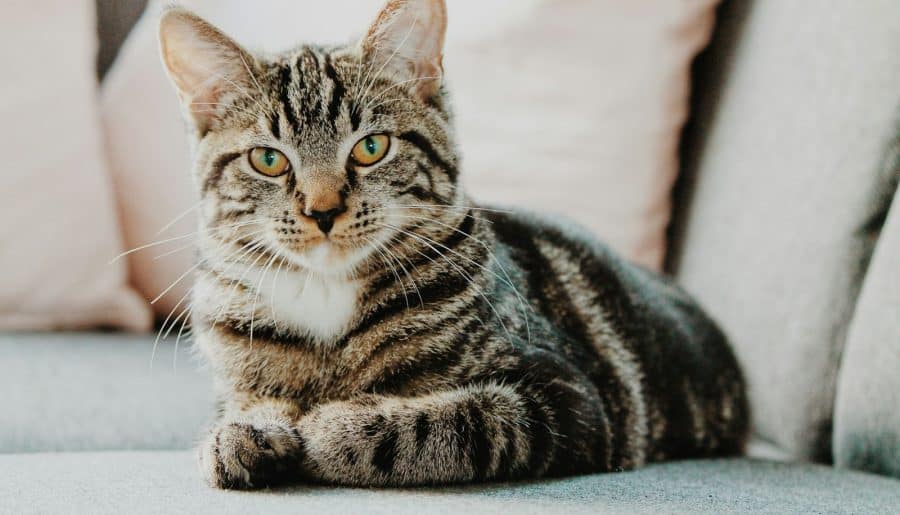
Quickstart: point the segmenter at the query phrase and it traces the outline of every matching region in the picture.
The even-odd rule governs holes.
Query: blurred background
[[[450,21],[445,68],[455,110],[466,185],[475,199],[571,216],[636,263],[671,274],[707,307],[729,333],[749,380],[754,414],[754,454],[771,458],[821,462],[897,476],[900,470],[900,202],[896,200],[900,161],[900,6],[895,0],[633,0],[448,0]],[[0,184],[0,388],[17,393],[17,409],[0,410],[0,451],[186,447],[202,421],[210,394],[206,376],[187,360],[181,375],[161,384],[145,377],[150,356],[164,356],[164,370],[178,354],[171,342],[154,345],[160,322],[189,306],[196,196],[190,173],[190,155],[178,105],[157,56],[156,21],[163,2],[134,0],[7,0],[0,11],[0,150],[5,159]],[[274,53],[307,41],[341,44],[361,35],[382,4],[381,0],[187,0],[180,2],[215,23],[250,50]],[[37,425],[34,404],[74,421],[68,429],[50,430]],[[46,388],[62,376],[78,385],[61,392]]]

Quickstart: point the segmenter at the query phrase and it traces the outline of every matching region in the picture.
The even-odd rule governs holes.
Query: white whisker
[[[519,303],[524,321],[529,342],[531,342],[531,332],[528,313],[530,305],[516,287],[513,282],[511,277],[498,259],[489,245],[482,240],[457,228],[438,220],[427,217],[408,215],[394,215],[402,218],[411,219],[433,223],[440,226],[451,230],[477,243],[484,248],[489,255],[492,262],[496,264],[504,274],[502,277],[496,272],[490,269],[468,257],[427,237],[431,242],[441,247],[493,275],[503,284],[508,286],[516,297]]]
[[[441,257],[457,271],[484,300],[493,312],[499,324],[506,334],[511,344],[514,338],[504,322],[499,312],[483,291],[475,284],[474,279],[443,253],[438,250],[425,238],[395,226],[388,224],[383,224],[377,223],[377,225],[405,234],[423,243]],[[427,255],[415,249],[420,254],[430,259]]]
[[[112,264],[124,257],[140,251],[173,242],[195,237],[202,234],[220,229],[237,228],[258,223],[265,221],[263,219],[241,222],[231,225],[224,225],[197,231],[184,235],[165,239],[139,246],[124,252],[113,258],[108,264]]]
[[[171,221],[161,228],[156,234],[158,236],[165,232],[189,214],[197,209],[202,205],[203,201],[200,201],[191,207],[187,210],[177,216]]]

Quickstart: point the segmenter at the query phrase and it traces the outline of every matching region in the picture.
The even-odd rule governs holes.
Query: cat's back
[[[561,349],[576,356],[581,355],[579,347],[588,347],[596,351],[596,361],[580,360],[579,366],[599,385],[618,388],[617,402],[635,407],[650,434],[675,435],[694,435],[695,442],[668,440],[666,436],[651,446],[647,458],[651,460],[675,456],[683,449],[688,455],[695,446],[713,453],[733,453],[740,449],[746,430],[748,416],[741,372],[723,332],[699,304],[669,278],[627,261],[583,227],[565,218],[517,210],[491,213],[490,217],[498,245],[518,271],[522,287],[540,315],[560,332],[571,349]],[[696,420],[717,420],[717,427],[697,430]],[[654,421],[667,420],[668,430],[654,427]],[[719,445],[710,445],[709,438],[715,438]]]
[[[677,337],[660,333],[690,333],[707,338],[724,340],[724,336],[713,321],[697,303],[670,278],[628,261],[583,226],[563,216],[542,214],[519,209],[513,210],[492,210],[489,215],[490,225],[504,254],[519,267],[531,296],[561,301],[562,305],[556,307],[564,311],[603,311],[603,318],[626,333],[652,327],[658,337]]]

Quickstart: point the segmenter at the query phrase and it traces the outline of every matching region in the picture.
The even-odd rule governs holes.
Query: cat
[[[515,210],[492,209],[473,203],[460,185],[452,117],[443,80],[442,57],[447,18],[443,0],[389,0],[359,43],[330,47],[307,45],[276,56],[252,55],[214,26],[181,7],[167,8],[160,20],[160,54],[185,110],[193,151],[195,184],[201,196],[198,276],[193,292],[191,317],[196,346],[211,366],[220,400],[217,421],[199,447],[200,469],[210,486],[228,489],[249,489],[304,482],[364,486],[429,485],[556,476],[631,469],[662,460],[741,454],[746,440],[749,414],[741,372],[722,332],[682,290],[666,278],[627,262],[572,223]]]

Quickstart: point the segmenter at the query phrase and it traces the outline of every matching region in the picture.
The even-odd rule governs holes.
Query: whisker
[[[178,284],[188,276],[192,272],[201,266],[205,261],[204,259],[200,259],[196,264],[191,267],[185,272],[174,282],[168,287],[164,290],[155,298],[150,302],[151,306],[155,304]]]
[[[228,77],[214,72],[214,71],[208,68],[200,66],[195,63],[193,64],[203,71],[210,73],[209,77],[196,88],[201,90],[209,85],[207,83],[217,80],[223,80],[231,85],[254,103],[261,113],[266,111],[257,99],[238,84]],[[195,91],[191,93],[197,93]]]
[[[167,325],[172,317],[184,301],[190,296],[194,289],[192,286],[185,294],[175,305],[167,316],[160,328],[155,339],[151,354],[150,367],[152,373],[158,346],[161,340],[164,339],[163,334]],[[173,326],[177,323],[178,317],[172,322]],[[169,335],[166,332],[166,337]]]
[[[443,210],[448,211],[469,210],[479,212],[483,212],[505,214],[516,214],[516,212],[511,210],[503,210],[499,209],[460,205],[394,205],[392,206],[385,206],[378,209],[380,210],[403,209]]]
[[[174,349],[173,358],[173,372],[177,375],[177,361],[179,345],[180,340],[190,317],[191,311],[192,313],[192,308],[188,308],[185,313],[188,314],[184,318],[182,322],[181,327],[176,338]]]
[[[189,214],[197,209],[202,205],[203,201],[201,200],[187,210],[177,216],[171,221],[161,228],[156,234],[158,236],[165,232]]]
[[[382,65],[378,71],[373,75],[371,80],[361,96],[360,95],[359,100],[365,99],[378,78],[385,69],[405,46],[409,39],[419,20],[418,12],[412,25],[403,39],[391,55]],[[391,22],[393,24],[396,19]]]
[[[204,109],[194,109],[193,111],[197,113],[208,113],[217,114],[223,111],[214,107],[218,106],[224,108],[224,113],[228,113],[231,111],[236,111],[244,114],[250,117],[255,117],[259,114],[244,108],[231,104],[215,102],[192,102],[190,106],[208,106]]]
[[[250,334],[249,332],[250,342],[250,348],[252,349],[253,344],[254,326],[255,317],[257,304],[260,296],[262,285],[269,270],[279,256],[278,252],[273,250],[272,258],[264,265],[263,272],[258,283],[254,293],[255,293],[251,309]]]
[[[168,243],[198,236],[202,234],[220,229],[237,228],[266,221],[263,219],[247,221],[237,223],[232,225],[226,225],[200,230],[184,235],[165,239],[150,243],[131,249],[120,254],[111,260],[108,264],[112,264],[124,257],[143,250]]]
[[[279,266],[275,273],[272,283],[272,289],[270,301],[270,308],[272,316],[273,323],[276,333],[278,329],[277,313],[275,299],[276,295],[278,278],[284,266],[286,261],[286,257],[281,257]]]
[[[251,70],[242,52],[240,52],[239,55],[241,59],[241,62],[253,81],[259,93],[264,96],[264,93],[262,88],[254,73]]]
[[[427,77],[419,77],[402,81],[391,85],[381,90],[374,96],[368,100],[365,107],[369,110],[373,110],[382,104],[378,104],[372,107],[372,103],[381,98],[387,93],[392,90],[410,83],[428,80],[434,80],[442,78],[438,76],[429,76]]]
[[[463,279],[467,280],[472,288],[484,299],[493,312],[499,324],[506,334],[511,344],[513,337],[495,306],[488,298],[486,294],[475,284],[474,279],[443,253],[438,250],[425,239],[413,233],[389,224],[376,223],[377,225],[403,233],[423,243],[445,260],[458,272]],[[416,249],[420,254],[427,258],[429,257]]]
[[[252,263],[245,267],[244,271],[238,280],[233,281],[227,303],[223,305],[215,319],[212,327],[216,326],[220,320],[221,315],[223,315],[226,307],[230,307],[232,301],[237,292],[237,286],[242,285],[247,274],[266,254],[260,254]],[[265,242],[258,242],[258,243],[243,255],[247,255],[265,246]]]
[[[420,306],[424,308],[424,301],[421,295],[421,293],[413,277],[408,270],[403,264],[401,260],[393,253],[388,245],[383,242],[379,243],[377,240],[373,240],[374,243],[382,248],[386,252],[389,257],[393,258],[403,271],[409,280],[415,290],[420,302]],[[405,258],[412,268],[415,272],[415,266],[409,258]],[[404,293],[406,296],[406,292],[404,288]],[[407,304],[408,306],[408,299]]]
[[[195,290],[197,284],[195,283],[173,307],[162,324],[155,340],[151,354],[151,360],[150,367],[152,371],[158,346],[161,340],[167,339],[178,320],[183,313],[180,313],[176,319],[172,321],[167,332],[166,328],[173,316],[186,299],[190,297]],[[206,271],[206,275],[210,274]]]
[[[155,256],[153,258],[154,261],[161,259],[165,257],[196,247],[197,243],[196,242],[192,242],[188,244],[166,252]]]
[[[383,262],[388,265],[389,269],[390,269],[400,285],[403,291],[404,297],[406,302],[407,310],[411,309],[410,308],[408,294],[406,288],[395,267],[391,262],[375,244],[374,240],[368,237],[364,237],[370,244],[373,250],[379,253],[379,255]]]
[[[528,314],[528,310],[531,306],[514,284],[511,277],[495,254],[490,246],[482,240],[457,228],[438,220],[427,217],[408,215],[396,215],[401,218],[412,219],[433,223],[440,226],[451,230],[477,243],[484,248],[489,255],[492,262],[496,264],[504,274],[503,278],[496,272],[488,268],[468,257],[430,238],[422,236],[437,245],[494,275],[501,283],[508,286],[516,297],[520,306],[529,342],[531,342],[531,332]]]

